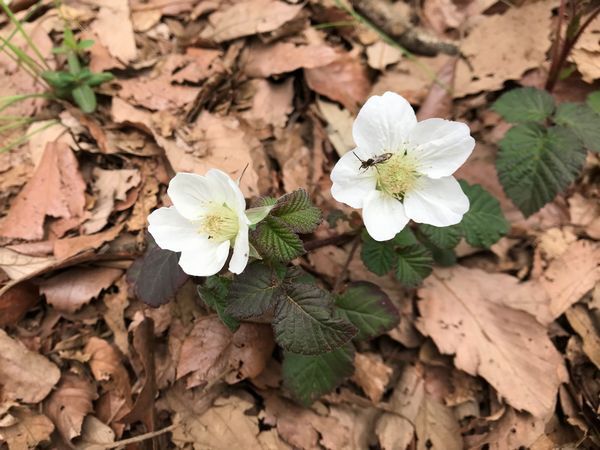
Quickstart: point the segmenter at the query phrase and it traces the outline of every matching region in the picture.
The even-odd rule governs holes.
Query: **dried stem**
[[[349,266],[360,243],[360,235],[356,235],[354,238],[354,241],[343,267],[342,266],[342,270],[336,279],[332,289],[332,291],[334,294],[339,292],[348,271]]]

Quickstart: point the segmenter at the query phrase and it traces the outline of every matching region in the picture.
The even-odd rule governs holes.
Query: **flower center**
[[[202,218],[200,223],[199,232],[208,235],[208,239],[213,239],[218,242],[223,242],[235,238],[239,229],[239,224],[237,214],[224,204],[222,205],[212,203],[209,212]]]
[[[402,152],[392,154],[394,155],[386,161],[375,166],[377,170],[378,181],[377,182],[377,189],[402,201],[405,194],[414,188],[421,174],[417,170],[417,161],[412,157]]]

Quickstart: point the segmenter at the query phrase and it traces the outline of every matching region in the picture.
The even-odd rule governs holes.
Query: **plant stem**
[[[48,123],[41,127],[32,131],[0,148],[0,154],[11,149],[14,147],[26,142],[33,136],[38,133],[43,131],[48,128],[60,122],[56,120],[52,120],[48,122]]]
[[[557,57],[553,57],[553,60],[549,72],[545,87],[547,91],[551,92],[555,86],[564,65],[570,53],[585,30],[600,13],[600,6],[598,6],[586,19],[572,38],[565,36],[561,50]],[[565,0],[561,0],[561,10],[559,14],[564,14],[564,4]],[[560,36],[557,35],[555,46],[560,46]],[[570,20],[574,20],[574,16]],[[559,17],[559,25],[561,19]],[[560,32],[560,28],[556,31]]]
[[[326,238],[320,239],[304,242],[304,247],[307,252],[313,250],[330,245],[342,245],[347,243],[351,241],[359,232],[350,232],[336,235]]]
[[[343,267],[342,266],[342,270],[336,279],[333,286],[332,291],[335,294],[339,293],[344,280],[348,271],[349,266],[360,243],[360,233],[354,237],[354,241]]]

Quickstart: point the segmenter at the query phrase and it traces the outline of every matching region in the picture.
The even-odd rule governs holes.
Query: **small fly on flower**
[[[357,159],[361,162],[360,169],[362,170],[366,170],[371,167],[375,167],[377,164],[381,164],[389,160],[393,155],[393,153],[384,153],[380,155],[370,158],[366,160],[361,159],[355,152],[352,152]]]

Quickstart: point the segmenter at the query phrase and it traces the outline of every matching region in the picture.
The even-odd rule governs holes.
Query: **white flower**
[[[387,92],[382,95],[369,98],[360,111],[353,125],[353,137],[357,147],[343,156],[335,166],[331,174],[333,184],[331,192],[335,199],[352,207],[363,209],[363,219],[368,232],[375,240],[382,241],[391,239],[406,226],[409,220],[441,227],[459,223],[469,208],[469,201],[455,178],[451,176],[466,160],[473,150],[475,143],[466,124],[434,118],[418,122],[410,104],[398,94]]]
[[[224,265],[229,255],[229,249],[233,245],[233,253],[229,266],[230,271],[237,274],[241,273],[247,265],[249,254],[249,243],[248,230],[251,222],[245,212],[245,199],[238,185],[226,173],[212,168],[204,176],[188,173],[178,173],[169,183],[168,194],[175,206],[159,208],[148,217],[149,225],[148,229],[159,247],[181,253],[179,264],[187,274],[197,276],[208,276],[218,273]]]

